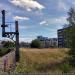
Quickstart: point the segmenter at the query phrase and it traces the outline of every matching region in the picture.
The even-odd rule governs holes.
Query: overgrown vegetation
[[[59,48],[55,49],[41,49],[43,50],[39,49],[23,49],[25,48],[21,49],[20,53],[21,57],[20,55],[20,59],[19,63],[18,63],[15,71],[17,72],[30,73],[43,73],[44,71],[44,73],[59,72],[65,72],[63,73],[70,72],[71,71],[71,67],[64,59],[68,56],[67,53],[69,50],[67,49],[57,49]]]
[[[11,41],[3,41],[2,43],[4,48],[14,48],[15,47],[15,43]]]
[[[42,46],[41,45],[41,41],[40,41],[36,39],[32,41],[31,44],[31,48],[41,48]]]
[[[2,43],[3,47],[1,48],[0,49],[0,56],[2,56],[10,52],[15,46],[15,44],[13,42],[9,41],[2,41]]]
[[[1,48],[0,51],[0,56],[2,56],[8,53],[9,52],[11,51],[7,48]]]
[[[68,19],[67,19],[69,23],[67,26],[67,28],[65,32],[66,34],[67,35],[65,39],[67,43],[70,48],[70,50],[68,54],[69,54],[69,60],[70,66],[71,64],[74,68],[75,66],[75,10],[72,8],[71,8],[68,13]]]

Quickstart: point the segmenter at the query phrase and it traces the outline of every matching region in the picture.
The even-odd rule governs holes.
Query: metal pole
[[[2,37],[7,37],[7,35],[12,36],[12,34],[15,34],[16,38],[16,43],[15,41],[16,49],[15,53],[17,54],[15,54],[16,58],[16,61],[19,61],[19,34],[18,25],[18,21],[15,21],[15,32],[5,32],[5,27],[7,27],[7,25],[5,25],[5,10],[2,10],[2,23],[1,28],[2,26]]]
[[[15,21],[15,28],[16,32],[15,30],[16,34],[16,43],[15,41],[16,47],[16,61],[19,61],[19,56],[20,58],[19,51],[19,36],[18,25],[18,21]]]
[[[1,24],[2,30],[2,36],[5,37],[5,10],[2,10],[2,26]]]

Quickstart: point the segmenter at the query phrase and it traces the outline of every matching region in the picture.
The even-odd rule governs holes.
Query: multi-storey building
[[[43,48],[56,47],[58,46],[58,42],[57,38],[51,38],[40,36],[38,36],[37,39],[41,41],[42,45]]]
[[[53,47],[58,47],[58,39],[56,38],[50,38],[51,40],[51,44],[49,44]]]
[[[58,35],[58,47],[65,47],[64,38],[64,33],[63,35],[64,29],[60,29],[57,31]]]
[[[30,43],[26,42],[20,42],[19,46],[20,45],[21,46],[19,47],[30,48]]]
[[[67,28],[60,29],[57,31],[58,35],[58,47],[68,47],[66,48],[70,47],[69,43],[67,42],[70,40],[65,41],[67,40],[65,39],[69,37],[66,37],[70,35],[65,32],[69,27],[65,27]]]

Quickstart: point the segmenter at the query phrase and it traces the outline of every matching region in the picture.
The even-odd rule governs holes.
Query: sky
[[[19,29],[20,37],[20,41],[30,42],[38,36],[41,35],[45,37],[54,38],[58,37],[57,36],[57,30],[61,28],[63,28],[64,25],[67,24],[67,20],[66,20],[68,16],[67,12],[68,12],[71,7],[73,7],[74,9],[75,5],[75,0],[0,0],[0,12],[3,10],[6,10],[6,23],[8,26],[8,28],[6,28],[6,31],[14,31],[15,27],[14,28],[15,24],[14,25],[15,20],[18,20],[19,22]],[[2,31],[0,26],[0,39],[5,39],[7,38],[3,38],[2,35]],[[0,25],[3,23],[1,23],[2,21],[2,14],[0,13]],[[11,23],[11,24],[9,23],[10,21]]]

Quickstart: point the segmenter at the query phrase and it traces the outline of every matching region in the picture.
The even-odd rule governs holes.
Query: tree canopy
[[[70,48],[69,54],[70,58],[70,61],[71,65],[75,66],[75,10],[72,8],[71,8],[68,13],[68,17],[67,20],[68,22],[66,30],[65,28],[66,38],[65,39],[68,44]]]
[[[31,43],[31,47],[34,48],[41,48],[41,42],[37,39],[33,40]]]

